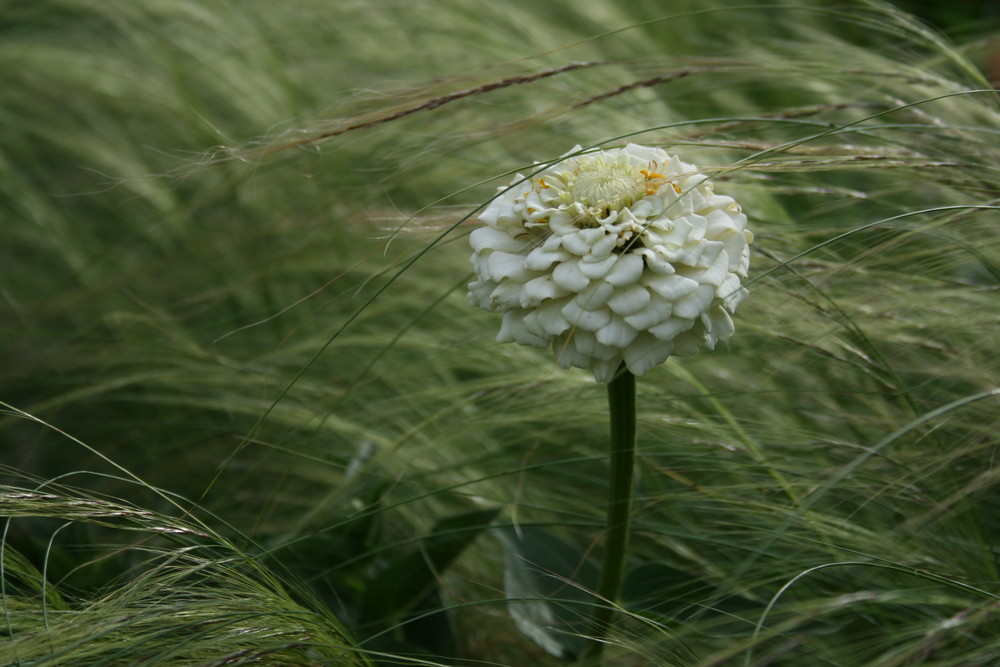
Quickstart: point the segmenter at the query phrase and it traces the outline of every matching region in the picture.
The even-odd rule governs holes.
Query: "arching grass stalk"
[[[604,553],[597,593],[601,601],[593,610],[589,633],[592,640],[583,654],[584,661],[593,659],[595,663],[600,656],[622,580],[628,541],[631,510],[636,437],[636,387],[635,376],[623,365],[607,385],[610,422],[610,453],[609,470],[610,476]]]

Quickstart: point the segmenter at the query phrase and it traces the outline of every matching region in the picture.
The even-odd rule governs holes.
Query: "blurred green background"
[[[726,348],[668,364],[639,378],[639,460],[630,573],[606,664],[987,665],[1000,660],[996,610],[998,509],[996,386],[998,374],[997,100],[985,81],[997,43],[995,2],[910,3],[954,41],[878,3],[775,2],[752,7],[726,2],[359,2],[0,0],[0,363],[3,585],[1,664],[560,664],[578,652],[605,512],[607,419],[604,392],[584,372],[558,370],[549,352],[495,343],[499,317],[467,305],[468,235],[477,210],[515,172],[581,144],[647,142],[721,173],[715,185],[746,208],[756,235],[749,299],[736,315],[737,333]]]

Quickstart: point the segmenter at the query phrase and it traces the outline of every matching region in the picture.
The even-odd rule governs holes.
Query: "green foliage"
[[[272,574],[255,559],[193,522],[53,484],[32,487],[0,487],[0,503],[9,528],[27,522],[32,530],[52,534],[41,573],[11,542],[17,541],[6,530],[2,544],[4,637],[0,652],[4,664],[47,665],[77,664],[98,665],[135,664],[267,664],[306,665],[325,663],[362,665],[369,664],[349,643],[338,621],[328,614],[301,606]],[[61,528],[51,529],[39,518],[59,520],[63,527],[85,525],[109,535],[129,531],[137,537],[102,550],[98,544],[79,545],[72,571],[60,574],[53,565],[54,541]],[[62,592],[81,570],[91,578],[108,559],[122,567],[115,579],[104,582],[104,594],[75,595]]]
[[[879,2],[509,2],[349,2],[0,0],[0,336],[2,571],[0,575],[0,664],[554,664],[580,650],[578,618],[597,602],[588,570],[599,550],[607,486],[605,393],[582,372],[558,370],[548,352],[496,344],[497,317],[467,307],[468,234],[478,208],[514,173],[580,145],[656,144],[706,169],[746,210],[756,235],[750,289],[728,348],[669,363],[639,378],[638,471],[626,589],[605,654],[609,664],[986,665],[998,662],[998,355],[1000,103],[986,76],[997,38],[986,24],[961,27],[962,44]]]
[[[597,568],[582,551],[549,533],[531,526],[505,529],[500,533],[504,548],[505,595],[511,600],[509,610],[517,625],[518,629],[554,656],[573,660],[583,649],[592,605],[597,604],[591,592],[596,589],[598,580]]]

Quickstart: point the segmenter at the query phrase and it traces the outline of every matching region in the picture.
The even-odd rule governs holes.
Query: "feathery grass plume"
[[[5,664],[60,665],[136,664],[150,662],[167,665],[252,664],[312,665],[317,664],[370,665],[351,644],[333,615],[295,601],[283,582],[254,559],[218,535],[205,533],[198,523],[150,511],[117,499],[99,498],[81,490],[45,483],[33,486],[0,486],[0,515],[5,519],[0,551],[2,558],[2,625],[6,639],[0,646],[0,656]],[[82,525],[89,525],[111,542],[81,545],[72,564],[54,563],[62,531]],[[35,537],[50,539],[41,571],[10,543],[24,522]],[[90,572],[104,570],[107,561],[129,566],[86,597],[74,592],[72,582],[86,581]],[[59,566],[72,568],[57,580],[54,575]],[[136,537],[118,543],[129,532]]]
[[[660,3],[550,2],[393,4],[247,1],[88,3],[5,3],[0,20],[0,210],[0,322],[4,337],[0,398],[98,447],[97,454],[23,418],[0,420],[1,463],[47,481],[71,472],[86,494],[163,515],[164,501],[129,483],[101,455],[157,486],[200,501],[229,548],[214,552],[243,564],[245,533],[267,549],[282,587],[300,579],[335,610],[338,594],[384,568],[401,548],[433,545],[436,518],[502,505],[507,530],[564,547],[565,571],[483,536],[436,578],[454,645],[433,654],[503,664],[559,664],[522,636],[504,610],[507,597],[537,604],[548,649],[561,652],[581,600],[562,584],[592,567],[589,544],[604,519],[598,506],[578,499],[605,494],[603,406],[580,372],[555,370],[547,351],[493,344],[496,316],[467,309],[465,231],[499,184],[572,146],[652,145],[714,172],[715,185],[753,214],[753,308],[740,309],[740,332],[724,348],[645,374],[638,418],[638,472],[629,572],[606,657],[622,664],[991,664],[998,657],[995,475],[998,282],[997,98],[983,74],[999,33],[985,23],[961,45],[907,15],[875,2]],[[104,593],[75,578],[40,594],[42,578],[91,560],[72,544],[128,544],[78,520],[48,543],[58,526],[15,519],[8,534],[4,576],[13,641],[41,647],[42,611],[99,609]],[[196,575],[186,559],[193,591],[249,590],[230,566],[212,561]],[[505,559],[551,584],[532,600],[503,590]],[[117,599],[152,589],[109,558]],[[90,641],[64,646],[63,664],[87,664]],[[269,601],[286,597],[267,585],[249,589],[250,608]],[[187,622],[164,614],[160,630],[183,633]],[[262,627],[288,628],[284,620],[262,615]],[[155,542],[154,571],[170,546]]]

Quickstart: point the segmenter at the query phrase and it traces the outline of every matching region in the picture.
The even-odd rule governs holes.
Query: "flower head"
[[[578,146],[557,162],[527,178],[519,174],[490,204],[479,217],[486,225],[471,232],[472,264],[477,278],[469,285],[469,302],[490,311],[505,313],[497,341],[553,348],[560,366],[590,369],[599,382],[608,382],[622,361],[637,376],[673,356],[692,356],[702,344],[710,349],[735,331],[730,314],[747,293],[740,283],[747,275],[751,235],[740,207],[732,198],[714,194],[712,185],[696,168],[659,149],[630,144],[622,148],[583,153]]]

